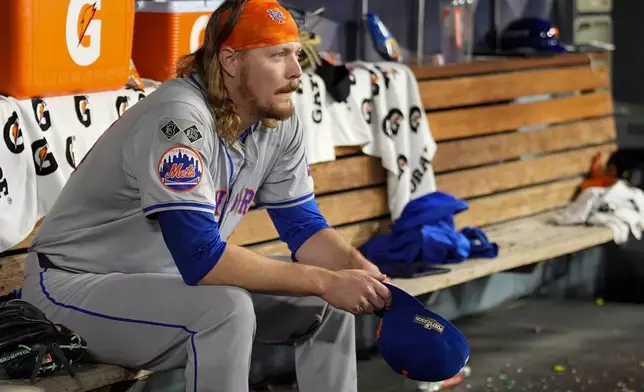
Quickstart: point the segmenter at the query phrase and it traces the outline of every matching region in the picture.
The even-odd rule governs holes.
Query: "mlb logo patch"
[[[274,8],[276,9],[268,9],[267,11],[272,21],[278,21],[279,24],[284,24],[285,22],[285,17],[284,15],[279,8]]]
[[[201,158],[198,152],[191,148],[183,146],[178,146],[168,149],[162,156],[158,164],[158,173],[160,182],[168,189],[174,192],[187,192],[196,188],[199,184],[201,180],[203,172]]]

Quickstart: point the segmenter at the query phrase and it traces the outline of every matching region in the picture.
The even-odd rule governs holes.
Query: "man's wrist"
[[[349,258],[348,269],[357,269],[374,270],[378,270],[377,266],[365,258],[357,249],[353,249],[350,254]]]
[[[319,297],[323,297],[332,281],[336,276],[336,272],[323,268],[316,267],[312,267],[311,273],[313,285],[313,294]]]

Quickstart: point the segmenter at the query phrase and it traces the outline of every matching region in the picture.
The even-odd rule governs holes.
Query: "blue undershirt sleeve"
[[[172,256],[185,283],[193,286],[198,284],[218,262],[225,250],[226,242],[221,239],[216,221],[213,214],[200,211],[186,210],[171,210],[159,212],[155,216],[159,223],[164,240]]]
[[[268,207],[267,211],[275,227],[279,234],[281,240],[287,244],[290,251],[291,251],[293,260],[295,260],[294,255],[303,243],[320,230],[331,227],[319,211],[316,201],[313,199],[306,202],[290,207],[272,209]]]

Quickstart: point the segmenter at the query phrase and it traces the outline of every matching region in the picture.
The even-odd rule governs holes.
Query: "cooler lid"
[[[222,4],[224,0],[136,0],[136,12],[176,13],[203,12],[212,13]]]

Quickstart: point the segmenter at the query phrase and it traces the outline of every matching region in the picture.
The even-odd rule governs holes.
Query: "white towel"
[[[332,130],[335,125],[328,109],[328,101],[326,87],[324,81],[316,74],[304,72],[300,79],[298,88],[292,95],[292,99],[295,107],[295,111],[301,122],[303,127],[304,137],[304,142],[307,154],[308,163],[313,164],[335,160],[335,147],[333,143]]]
[[[0,96],[0,125],[3,135],[0,144],[0,251],[4,251],[16,245],[26,237],[32,230],[39,218],[37,208],[36,174],[34,170],[31,149],[31,140],[25,129],[25,122],[18,107],[13,100]]]
[[[358,69],[367,70],[371,84],[369,105],[364,105],[363,109],[370,109],[370,113],[365,112],[370,123],[371,141],[364,145],[362,150],[365,154],[381,158],[382,165],[388,171],[387,184],[389,208],[393,220],[397,219],[409,201],[435,191],[436,185],[432,164],[437,146],[431,134],[429,124],[425,115],[416,78],[412,71],[406,65],[390,62],[379,62],[375,63],[358,62],[350,64],[358,80]],[[364,93],[364,88],[357,93]]]
[[[3,251],[24,239],[32,230],[37,221],[48,213],[74,168],[79,163],[101,134],[129,108],[156,88],[148,83],[144,92],[124,88],[107,92],[17,100],[11,97],[0,97],[0,124],[7,128],[17,119],[20,131],[18,141],[8,135],[0,147],[0,167],[8,181],[11,197],[0,195],[0,251]],[[9,144],[20,145],[21,153],[4,152]]]
[[[371,125],[366,121],[370,121],[371,103],[371,92],[372,86],[370,74],[366,69],[353,69],[349,75],[351,80],[350,93],[345,102],[338,102],[329,94],[327,94],[327,105],[333,120],[333,126],[332,133],[334,146],[362,146],[371,142],[372,136]]]
[[[554,219],[555,223],[562,225],[581,224],[602,225],[610,228],[613,232],[614,242],[619,244],[627,242],[631,234],[637,239],[641,239],[644,222],[644,191],[638,188],[632,187],[620,180],[612,186],[607,188],[595,187],[587,188],[572,202],[556,214]]]

